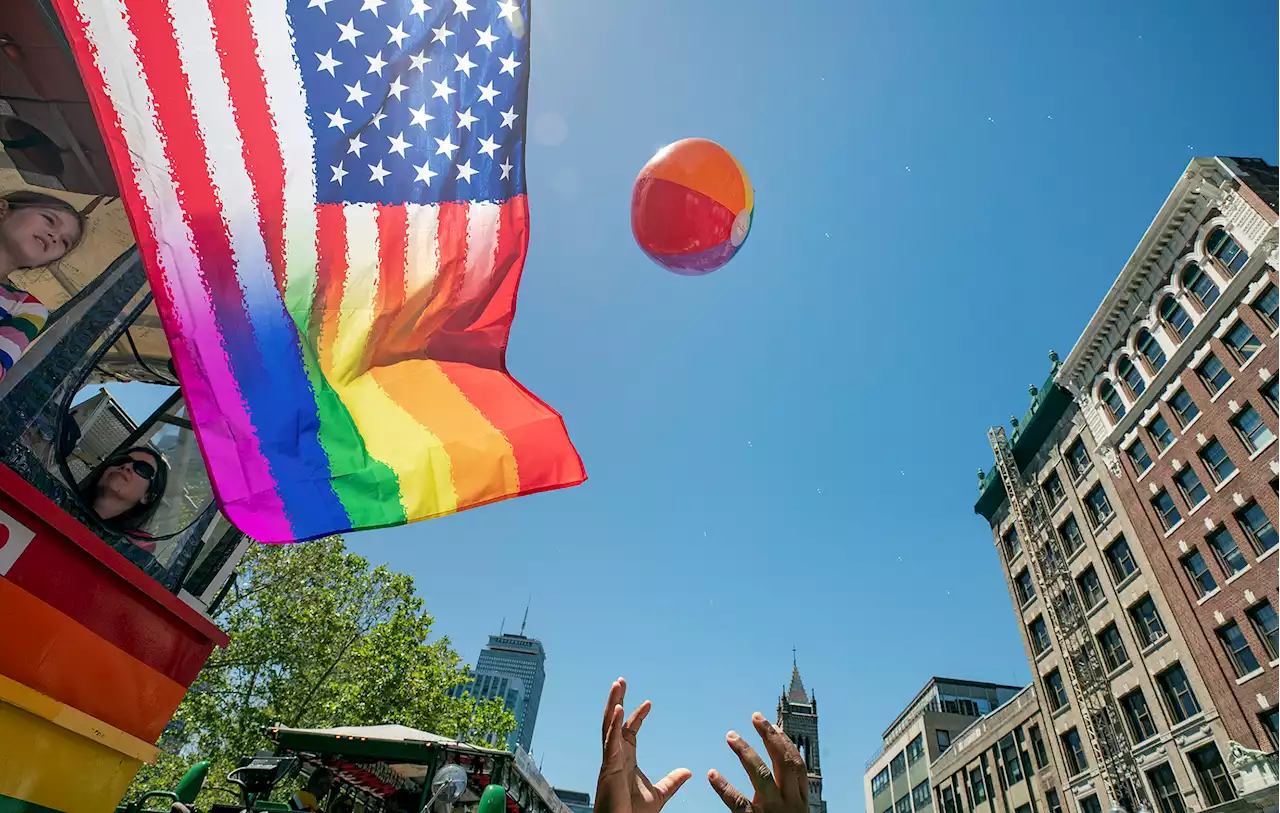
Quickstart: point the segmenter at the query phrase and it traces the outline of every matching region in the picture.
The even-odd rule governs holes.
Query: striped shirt
[[[47,324],[49,314],[47,308],[33,295],[4,283],[0,283],[0,380],[4,377]]]

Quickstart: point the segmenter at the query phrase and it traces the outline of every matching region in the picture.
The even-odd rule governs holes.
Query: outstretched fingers
[[[623,727],[624,733],[627,736],[634,742],[639,731],[644,721],[647,717],[652,707],[651,701],[646,700],[637,708],[631,713]]]
[[[755,792],[755,799],[767,809],[773,809],[780,796],[779,788],[773,772],[751,745],[733,730],[726,735],[727,743],[737,756],[750,779]]]
[[[808,808],[808,785],[807,770],[803,758],[795,745],[780,728],[772,724],[760,713],[756,712],[753,716],[753,725],[764,740],[765,746],[774,767],[778,774],[777,781],[785,806],[789,810]]]
[[[734,813],[752,813],[752,801],[735,788],[725,777],[715,770],[710,770],[708,774],[708,781],[726,806]]]
[[[606,739],[610,726],[615,707],[619,706],[625,701],[626,683],[625,678],[620,677],[612,683],[605,707],[602,725],[602,742]]]
[[[680,768],[673,771],[653,785],[653,789],[657,795],[661,804],[665,804],[693,774],[688,769]]]

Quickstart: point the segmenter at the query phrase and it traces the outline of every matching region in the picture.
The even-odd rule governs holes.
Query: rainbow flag
[[[148,272],[193,423],[223,512],[242,530],[261,541],[282,542],[426,519],[516,496],[580,484],[587,476],[559,415],[515,380],[506,369],[506,348],[530,232],[523,153],[529,76],[529,0],[111,0],[56,0],[102,130]]]

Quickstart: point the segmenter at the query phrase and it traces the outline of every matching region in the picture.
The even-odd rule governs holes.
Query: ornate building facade
[[[789,687],[785,688],[779,699],[777,711],[777,724],[796,745],[805,761],[808,773],[810,813],[826,813],[826,803],[822,798],[822,779],[820,759],[818,717],[816,695],[806,693],[797,665],[793,658],[793,671]]]

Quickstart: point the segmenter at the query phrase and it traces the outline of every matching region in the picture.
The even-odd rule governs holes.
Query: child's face
[[[25,206],[9,207],[0,204],[0,243],[17,267],[38,267],[47,265],[63,257],[80,237],[80,225],[76,218],[68,211],[42,206]]]

